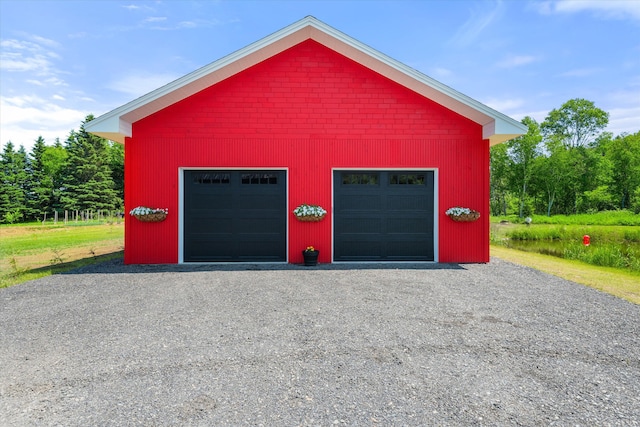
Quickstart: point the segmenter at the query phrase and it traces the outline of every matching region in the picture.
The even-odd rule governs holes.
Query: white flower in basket
[[[140,221],[145,222],[159,222],[164,220],[168,214],[168,208],[151,208],[142,206],[138,206],[130,211],[129,214],[134,217]]]
[[[323,219],[328,212],[320,206],[314,205],[303,204],[294,209],[293,213],[299,221],[310,222],[315,222],[319,221]]]
[[[453,220],[459,222],[471,222],[477,220],[480,216],[480,212],[476,211],[469,208],[461,207],[453,207],[448,209],[445,213],[448,216]]]

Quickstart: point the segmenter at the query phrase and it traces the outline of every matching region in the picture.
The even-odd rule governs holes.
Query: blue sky
[[[550,110],[573,98],[586,98],[610,114],[609,130],[615,134],[640,131],[640,0],[604,1],[559,0],[545,1],[418,1],[292,1],[142,1],[0,0],[0,145],[10,141],[28,149],[40,134],[50,145],[57,136],[63,143],[71,130],[76,129],[87,114],[100,115],[268,35],[304,17],[310,15],[393,58],[424,73],[457,90],[518,120],[528,115],[541,122]]]

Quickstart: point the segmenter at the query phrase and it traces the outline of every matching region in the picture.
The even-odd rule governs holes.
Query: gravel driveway
[[[219,425],[383,425],[640,425],[640,307],[611,296],[525,267],[494,259],[487,265],[453,265],[287,266],[126,266],[114,261],[0,290],[0,425],[128,426]]]

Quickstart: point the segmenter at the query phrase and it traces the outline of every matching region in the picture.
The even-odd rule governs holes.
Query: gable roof
[[[515,120],[441,83],[422,73],[403,64],[333,28],[311,16],[308,16],[250,45],[186,75],[103,115],[85,124],[85,130],[97,135],[123,144],[126,137],[132,136],[132,124],[137,121],[192,95],[308,39],[312,39],[333,50],[459,114],[482,126],[484,139],[489,139],[491,146],[519,136],[527,132],[527,127]]]

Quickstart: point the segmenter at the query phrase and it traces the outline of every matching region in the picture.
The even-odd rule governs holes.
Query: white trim
[[[483,129],[483,138],[490,140],[491,146],[526,133],[527,127],[505,115],[370,47],[333,28],[311,16],[308,16],[270,35],[113,110],[94,119],[84,125],[86,131],[124,144],[125,137],[131,137],[133,123],[215,84],[279,53],[307,39],[312,39],[408,88],[481,125]]]
[[[396,168],[390,168],[344,167],[331,168],[331,245],[331,263],[344,264],[359,264],[364,263],[368,264],[409,263],[439,263],[439,255],[438,232],[439,228],[438,217],[439,208],[438,203],[438,178],[438,168],[414,168],[410,167]],[[433,229],[434,261],[335,261],[334,256],[335,232],[334,228],[335,224],[335,202],[334,198],[335,194],[335,186],[334,171],[429,171],[434,173],[433,194],[434,200],[433,211]]]
[[[178,230],[178,264],[187,264],[192,265],[201,264],[205,265],[210,264],[228,264],[232,265],[253,264],[274,264],[281,265],[289,263],[289,217],[288,213],[289,201],[289,190],[290,186],[289,171],[289,167],[227,167],[223,166],[219,167],[194,167],[187,166],[183,167],[178,167],[178,203],[179,207]],[[269,170],[285,172],[286,179],[285,200],[286,223],[285,238],[285,261],[279,262],[263,261],[265,262],[184,262],[184,172],[192,170],[232,171],[265,171]]]

